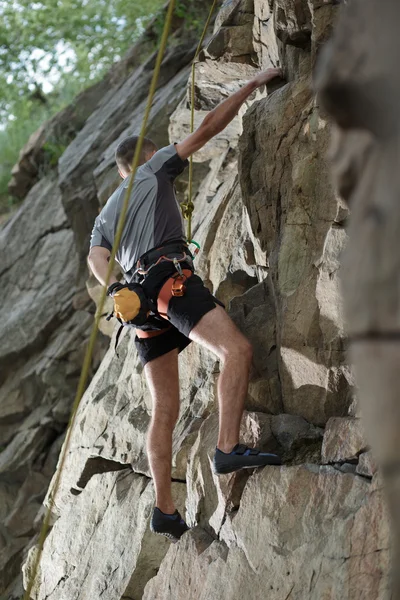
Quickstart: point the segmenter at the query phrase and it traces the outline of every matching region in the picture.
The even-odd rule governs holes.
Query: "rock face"
[[[324,55],[317,80],[321,99],[335,123],[335,145],[332,150],[333,168],[339,187],[352,209],[349,232],[351,241],[344,258],[343,279],[345,303],[348,328],[353,340],[351,351],[360,388],[360,407],[372,451],[382,471],[391,509],[393,538],[396,548],[393,565],[394,597],[400,597],[400,576],[398,566],[400,558],[400,478],[398,466],[400,461],[399,438],[400,411],[398,399],[400,386],[399,373],[399,314],[400,300],[398,282],[399,255],[398,240],[400,217],[398,202],[400,183],[398,168],[399,150],[398,104],[400,97],[400,77],[396,62],[400,48],[400,44],[395,25],[400,17],[400,5],[394,0],[385,0],[379,4],[379,11],[375,2],[354,0],[347,8],[328,51]],[[377,28],[385,34],[371,42],[371,34]]]
[[[115,331],[103,358],[104,339],[96,360],[102,359],[82,400],[67,457],[32,600],[138,600],[173,599],[236,600],[240,595],[262,600],[341,598],[359,600],[389,600],[389,528],[381,491],[354,408],[353,379],[346,358],[338,275],[348,210],[330,183],[325,155],[331,127],[312,94],[311,75],[318,51],[330,34],[339,3],[310,0],[235,0],[224,2],[216,18],[214,31],[197,64],[196,107],[198,120],[259,69],[282,64],[286,80],[251,97],[229,129],[212,141],[195,158],[195,201],[194,238],[202,245],[196,268],[213,292],[226,303],[232,317],[254,345],[254,361],[241,434],[244,442],[282,453],[286,466],[216,477],[210,467],[218,427],[216,387],[219,365],[214,356],[193,344],[180,356],[181,408],[173,443],[174,496],[193,529],[174,548],[150,533],[148,526],[154,492],[145,452],[145,435],[153,407],[129,330],[122,336],[117,357],[114,351]],[[154,57],[136,63],[129,73],[116,65],[112,88],[99,99],[58,162],[58,175],[52,172],[35,184],[15,218],[2,231],[5,246],[14,252],[2,277],[9,290],[14,337],[4,325],[6,378],[1,389],[0,422],[7,446],[0,455],[0,511],[5,520],[0,539],[4,571],[0,599],[15,600],[22,595],[18,572],[27,544],[32,546],[24,565],[25,586],[31,574],[37,546],[30,540],[40,522],[39,505],[55,467],[93,307],[82,283],[87,276],[84,258],[92,220],[116,183],[112,156],[119,139],[138,130]],[[148,132],[160,146],[183,137],[187,132],[189,110],[187,84],[194,40],[180,39],[176,30],[175,44],[166,55]],[[185,174],[177,185],[181,199],[188,192]],[[49,215],[43,222],[32,219],[40,210]],[[52,241],[51,236],[61,236],[63,252]],[[89,281],[90,297],[98,297],[96,287]],[[48,252],[55,252],[51,264],[44,259]],[[32,284],[22,290],[25,278]]]
[[[217,540],[197,527],[184,536],[178,545],[170,548],[156,577],[147,584],[143,598],[147,600],[227,600],[248,596],[255,600],[291,598],[317,600],[324,598],[390,598],[387,580],[381,576],[388,570],[389,553],[386,546],[388,537],[387,522],[380,514],[383,504],[380,490],[370,492],[369,484],[351,475],[342,474],[330,468],[298,467],[277,469],[266,468],[249,479],[241,498],[239,510],[232,520],[225,523]]]
[[[84,494],[77,497],[71,512],[67,512],[56,522],[47,541],[41,569],[42,581],[39,598],[53,598],[59,600],[70,600],[100,597],[111,600],[121,596],[128,597],[141,597],[146,581],[154,576],[169,547],[168,541],[152,534],[148,528],[148,521],[154,502],[152,483],[146,478],[133,473],[129,468],[118,474],[112,473],[94,476],[88,484]],[[174,483],[174,492],[179,508],[184,509],[184,484]],[[30,573],[29,561],[24,568],[26,578]],[[86,515],[92,516],[83,525],[82,517]],[[85,535],[76,535],[84,525]],[[87,551],[87,541],[90,537],[90,552]],[[60,538],[64,540],[61,548],[58,542]],[[118,527],[118,522],[124,522],[124,527]]]
[[[0,428],[1,436],[0,471],[0,504],[4,512],[0,529],[0,567],[3,572],[0,588],[2,593],[19,573],[23,549],[34,531],[34,521],[55,467],[79,374],[82,357],[82,344],[88,334],[92,318],[87,311],[73,309],[76,292],[75,281],[78,268],[78,256],[75,248],[73,233],[68,223],[55,177],[48,176],[36,184],[19,210],[0,232],[2,263],[1,271],[4,317],[0,328],[1,346]],[[100,361],[97,356],[94,366]]]
[[[324,463],[344,462],[357,460],[360,454],[365,451],[367,446],[363,429],[360,420],[349,417],[347,418],[337,418],[333,417],[328,421],[325,432],[322,453],[322,459]]]

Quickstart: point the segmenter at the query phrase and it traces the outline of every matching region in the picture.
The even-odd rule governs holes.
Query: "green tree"
[[[163,0],[47,0],[35,2],[27,0],[0,0],[0,213],[6,212],[14,200],[9,197],[7,186],[11,176],[11,169],[17,160],[19,151],[30,136],[40,125],[73,100],[74,96],[97,79],[132,46],[150,19],[163,4]]]
[[[119,59],[137,38],[148,20],[162,4],[161,0],[48,0],[33,2],[29,0],[0,0],[0,119],[2,123],[11,114],[14,104],[26,99],[33,100],[38,104],[47,104],[46,94],[68,74],[68,81],[76,80],[75,85],[85,85],[99,76],[114,62]]]
[[[0,0],[0,213],[7,211],[13,199],[9,197],[7,185],[11,177],[11,169],[17,160],[19,151],[33,132],[45,121],[72,101],[77,94],[96,80],[133,45],[153,16],[165,4],[165,0],[32,0]],[[176,16],[184,25],[184,34],[195,37],[201,30],[212,0],[176,0]],[[165,16],[160,12],[153,29],[161,34]]]

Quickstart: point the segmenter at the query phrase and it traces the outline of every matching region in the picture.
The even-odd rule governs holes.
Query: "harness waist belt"
[[[161,247],[152,249],[147,252],[140,257],[137,262],[137,268],[144,269],[151,265],[164,255],[177,253],[179,254],[188,253],[191,257],[187,244],[183,240],[181,241],[178,240],[167,243]]]

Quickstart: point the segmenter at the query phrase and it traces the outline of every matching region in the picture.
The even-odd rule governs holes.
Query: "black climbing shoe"
[[[218,475],[230,473],[243,468],[253,468],[268,465],[281,465],[281,460],[278,455],[270,453],[265,453],[256,448],[250,448],[243,444],[237,444],[230,453],[225,453],[217,448],[213,459],[214,473]]]
[[[153,513],[150,525],[151,531],[158,534],[163,535],[169,539],[174,543],[178,542],[180,538],[189,528],[177,510],[172,514],[163,513],[159,508],[155,507]]]

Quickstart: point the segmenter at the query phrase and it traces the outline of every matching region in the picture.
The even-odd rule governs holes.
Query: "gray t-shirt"
[[[151,249],[171,240],[185,239],[184,224],[179,205],[175,195],[174,180],[185,168],[188,164],[188,160],[182,160],[177,153],[174,143],[157,151],[151,159],[137,169],[120,246],[115,257],[129,281],[135,268],[138,258]],[[121,209],[129,182],[128,176],[111,196],[96,219],[92,233],[90,247],[97,246],[107,247],[111,251]]]

